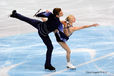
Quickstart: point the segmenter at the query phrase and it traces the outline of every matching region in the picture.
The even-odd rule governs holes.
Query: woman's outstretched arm
[[[99,25],[100,24],[93,24],[91,25],[86,25],[78,27],[73,27],[72,30],[74,31],[82,29],[91,27],[95,27]]]

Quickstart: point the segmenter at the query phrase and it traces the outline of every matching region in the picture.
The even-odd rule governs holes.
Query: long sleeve
[[[50,14],[51,15],[53,13],[50,12],[43,12],[39,13],[35,16],[38,17],[44,17],[48,18]]]

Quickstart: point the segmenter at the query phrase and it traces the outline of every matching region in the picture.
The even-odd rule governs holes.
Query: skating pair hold
[[[70,63],[67,63],[67,68],[71,69],[75,69],[77,68]],[[45,69],[52,70],[50,71],[57,70],[52,66],[44,66]],[[15,18],[17,14],[16,15],[16,10],[14,10],[13,10],[11,15],[10,13],[10,17],[14,17]],[[39,10],[38,11],[35,15],[38,14],[41,9]]]

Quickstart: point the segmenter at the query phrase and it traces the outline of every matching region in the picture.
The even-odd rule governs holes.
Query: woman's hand
[[[93,24],[90,26],[94,26],[95,27],[100,25],[98,24]]]
[[[47,10],[44,12],[48,12],[47,13],[51,11]]]
[[[43,18],[42,16],[41,20],[44,22],[48,21],[47,20],[47,18]]]

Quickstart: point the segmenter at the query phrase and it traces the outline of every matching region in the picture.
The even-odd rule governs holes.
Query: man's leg
[[[10,16],[10,17],[20,19],[18,20],[24,21],[30,24],[34,27],[38,29],[38,27],[37,27],[39,22],[40,24],[41,22],[41,21],[34,19],[29,18],[22,15],[16,12],[16,10],[13,10],[11,15]]]
[[[47,48],[46,57],[45,65],[45,69],[54,70],[56,69],[51,65],[51,59],[52,55],[53,47],[52,43],[48,35],[47,36],[43,36],[39,34],[40,36]]]

